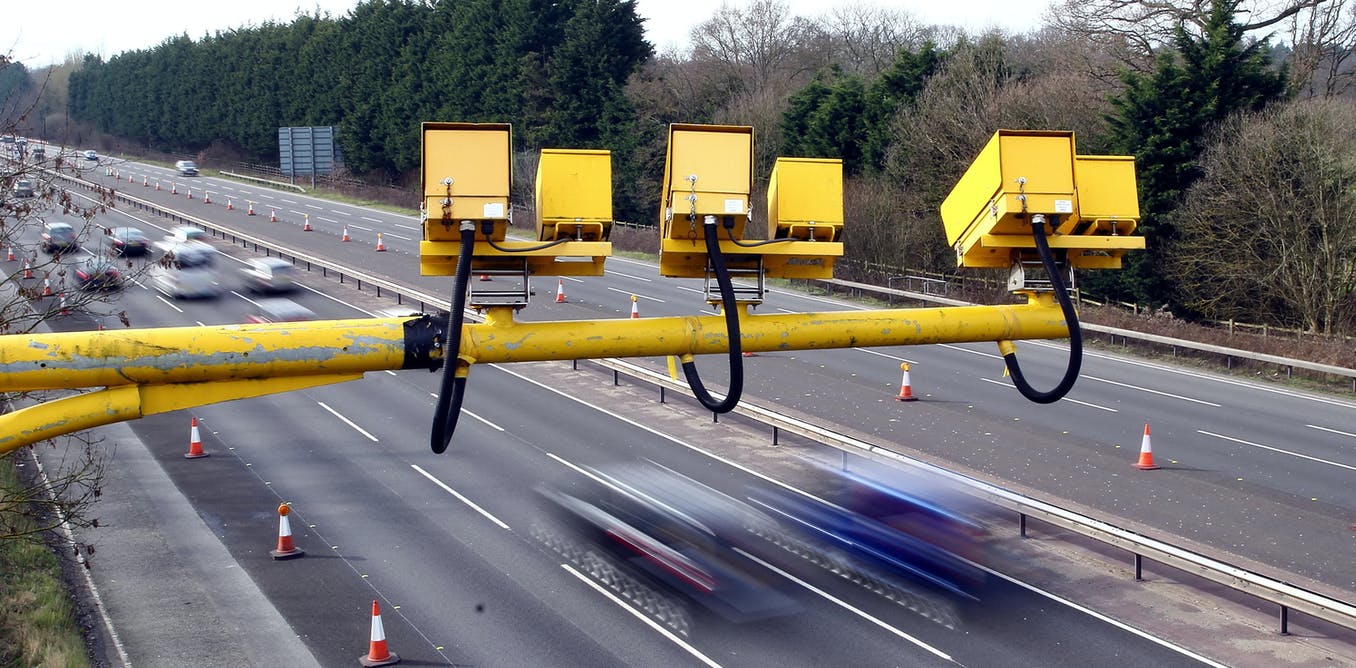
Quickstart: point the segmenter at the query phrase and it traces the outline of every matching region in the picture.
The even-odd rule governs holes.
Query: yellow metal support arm
[[[0,391],[106,388],[33,406],[0,417],[0,454],[56,435],[166,411],[356,379],[367,371],[441,368],[445,321],[430,317],[397,318],[57,333],[33,336],[0,336]],[[796,350],[1067,337],[1068,330],[1060,309],[1050,294],[1034,294],[1026,304],[788,314],[740,314],[742,347],[748,351]],[[723,316],[701,316],[542,322],[516,322],[510,307],[490,309],[485,322],[464,325],[459,354],[461,365],[610,357],[683,356],[724,353],[729,348]]]

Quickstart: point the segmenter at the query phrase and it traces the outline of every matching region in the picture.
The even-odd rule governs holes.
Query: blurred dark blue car
[[[857,568],[904,577],[938,591],[977,602],[988,574],[982,568],[988,531],[965,510],[966,502],[942,485],[932,483],[921,477],[891,476],[890,482],[851,472],[838,471],[833,486],[818,498],[782,489],[757,490],[749,496],[754,506],[767,512],[788,532],[824,552],[846,557]]]

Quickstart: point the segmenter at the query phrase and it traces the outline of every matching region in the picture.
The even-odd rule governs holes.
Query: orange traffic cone
[[[154,188],[157,192],[161,190],[161,183],[157,179],[157,183],[156,183]]]
[[[905,402],[916,401],[918,398],[911,393],[910,368],[909,363],[901,363],[902,377],[901,387],[899,395],[894,398],[898,401]]]
[[[248,205],[247,214],[249,216],[255,216],[256,214],[254,210],[253,203],[248,201]]]
[[[203,449],[201,441],[197,418],[193,416],[191,423],[189,451],[184,456],[185,458],[192,459],[210,456]]]
[[[192,190],[191,186],[186,188],[187,194],[187,199],[191,200],[193,199]]]
[[[129,173],[129,183],[134,183],[134,177],[133,175]]]
[[[71,312],[68,307],[65,291],[59,293],[59,315],[70,315]]]
[[[565,303],[566,300],[563,288],[563,278],[558,280],[558,289],[555,301],[558,303]]]
[[[313,230],[309,221],[309,214],[304,214],[304,221],[303,230],[308,232]]]
[[[204,191],[204,196],[203,200],[204,204],[209,204],[211,203],[210,196],[210,192]]]
[[[34,274],[30,263],[28,259],[25,259],[24,273],[23,278],[29,279],[34,278]]]
[[[149,185],[149,181],[148,176],[143,176],[143,187],[148,187]]]
[[[371,611],[371,629],[369,650],[368,654],[359,657],[360,663],[364,666],[370,667],[391,665],[399,662],[399,657],[388,649],[377,600],[373,600]]]
[[[1142,470],[1153,470],[1161,468],[1154,464],[1151,444],[1150,431],[1150,425],[1146,423],[1144,429],[1139,457],[1135,467]]]
[[[172,182],[171,193],[173,195],[177,195],[177,183]]]
[[[13,251],[12,244],[7,247],[7,261],[15,261],[16,258]]]
[[[378,232],[377,235],[377,241],[375,250],[378,252],[382,252],[386,251],[384,244],[382,233]]]
[[[346,224],[343,229],[342,233],[341,242],[350,242],[351,240]]]
[[[631,310],[630,317],[633,319],[639,318],[638,305],[638,297],[635,295],[631,295]]]
[[[277,222],[276,211],[276,210],[271,208],[270,211],[271,211],[270,216],[270,222]]]
[[[43,289],[42,296],[45,297],[52,296],[53,294],[50,284],[50,276],[45,276],[43,284]]]
[[[231,211],[229,210],[234,210],[233,203],[233,199],[229,198],[226,206],[226,210]]]
[[[288,517],[290,510],[289,506],[281,503],[278,507],[279,521],[279,532],[276,550],[271,550],[270,554],[274,560],[285,560],[304,556],[304,551],[295,547]]]

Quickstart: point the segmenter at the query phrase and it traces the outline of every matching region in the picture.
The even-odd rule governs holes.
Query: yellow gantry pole
[[[63,433],[158,412],[348,380],[370,371],[441,367],[445,322],[435,317],[407,317],[196,327],[186,327],[0,336],[0,391],[109,388],[26,408],[0,417],[0,453]],[[1063,338],[1069,334],[1060,309],[1050,294],[1035,294],[1026,304],[755,315],[740,307],[740,330],[742,350],[754,352],[986,341]],[[541,322],[515,322],[511,308],[492,308],[483,323],[464,325],[459,354],[460,365],[615,357],[684,356],[729,352],[724,316],[699,316]]]

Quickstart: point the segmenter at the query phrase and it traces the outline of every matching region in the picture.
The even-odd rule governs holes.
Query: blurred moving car
[[[110,230],[108,251],[110,255],[126,257],[146,255],[151,247],[148,237],[140,229],[132,227],[117,227]]]
[[[77,266],[74,270],[74,275],[79,289],[87,291],[106,291],[121,288],[123,284],[122,274],[111,260],[97,256],[92,256]]]
[[[85,160],[92,161],[97,161],[98,157],[97,152],[93,150],[86,150],[82,153]]]
[[[217,251],[210,245],[197,241],[188,241],[171,247],[165,251],[150,272],[152,284],[160,292],[176,298],[217,297],[221,291],[216,265]]]
[[[241,270],[244,280],[244,287],[251,292],[265,294],[272,294],[289,292],[297,289],[294,279],[295,269],[291,263],[284,259],[273,257],[251,259],[248,265]]]
[[[898,472],[870,475],[835,470],[835,486],[818,497],[776,488],[758,490],[749,497],[755,507],[762,508],[782,525],[783,529],[822,552],[845,558],[853,568],[866,573],[884,573],[907,578],[928,588],[977,602],[988,576],[982,568],[988,536],[987,528],[968,513],[969,499],[942,482],[922,476]]]
[[[14,196],[20,198],[30,198],[35,196],[35,188],[32,180],[28,179],[18,179],[13,184],[12,189]]]
[[[254,311],[246,316],[247,322],[260,323],[291,322],[314,320],[318,317],[313,311],[289,299],[280,297],[276,298],[261,299],[256,302]]]
[[[747,523],[771,521],[745,504],[673,471],[656,466],[636,465],[591,469],[588,479],[578,484],[536,490],[547,503],[548,512],[592,546],[615,558],[619,564],[661,589],[681,595],[736,623],[792,614],[801,608],[782,588],[782,583],[738,548],[757,540],[745,527]]]
[[[49,254],[56,254],[77,251],[80,246],[75,230],[72,225],[62,222],[51,222],[45,224],[41,237],[40,245],[43,251]]]
[[[189,177],[199,175],[198,167],[194,161],[186,160],[180,160],[175,163],[175,168],[179,171],[179,175]]]
[[[181,225],[173,228],[159,241],[155,242],[155,248],[161,252],[170,252],[178,245],[190,242],[205,242],[208,237],[206,232],[200,228],[189,225]]]

